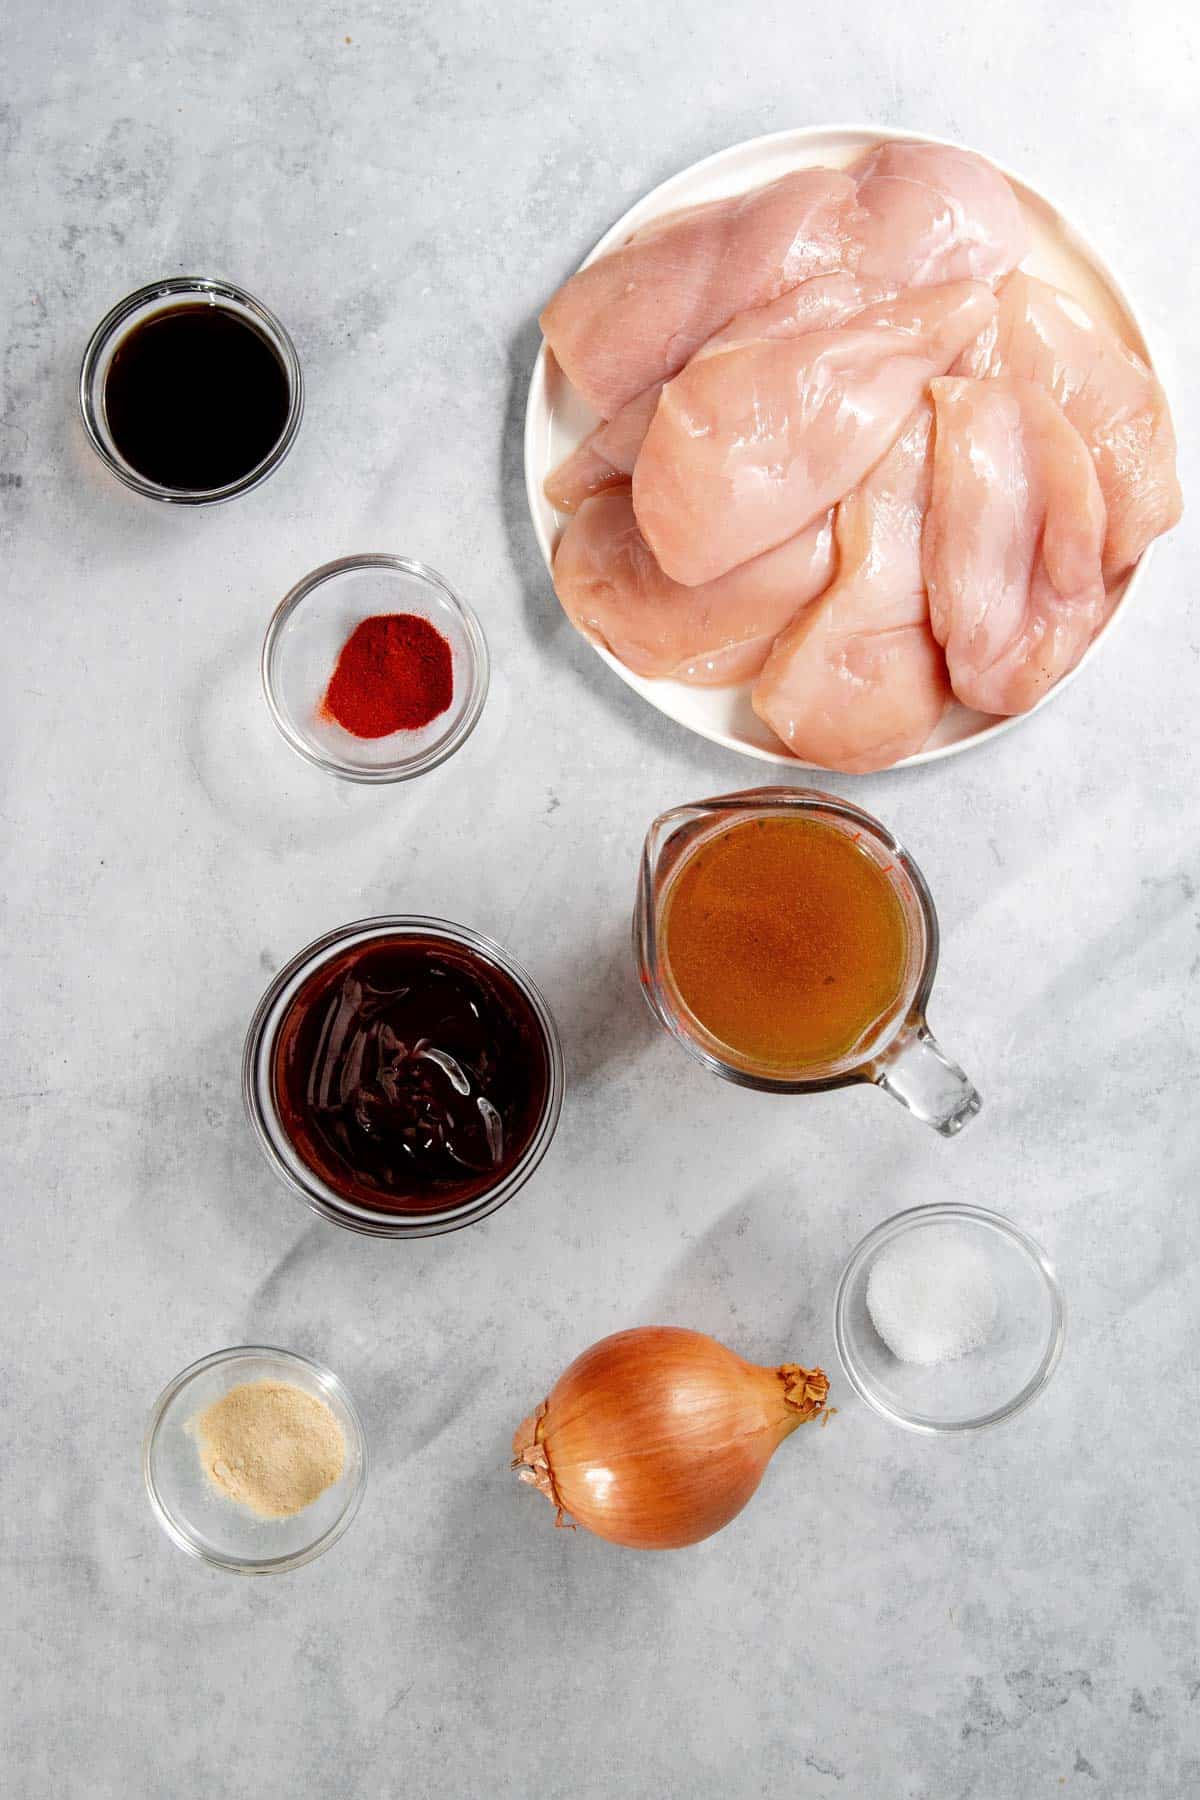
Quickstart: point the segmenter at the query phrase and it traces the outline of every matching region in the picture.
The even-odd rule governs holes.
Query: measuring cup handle
[[[981,1098],[962,1068],[945,1054],[923,1020],[911,1022],[873,1064],[872,1077],[875,1083],[905,1106],[914,1116],[947,1137],[956,1135],[981,1108]]]

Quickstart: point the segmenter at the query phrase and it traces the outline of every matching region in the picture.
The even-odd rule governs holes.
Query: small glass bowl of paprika
[[[282,600],[267,629],[260,664],[268,708],[283,737],[301,757],[330,773],[356,782],[379,783],[410,779],[439,765],[462,745],[479,719],[488,689],[489,663],[486,641],[476,615],[436,571],[417,561],[386,554],[363,554],[328,563],[304,577]]]

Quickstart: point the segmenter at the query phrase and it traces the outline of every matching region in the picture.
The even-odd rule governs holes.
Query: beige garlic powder
[[[319,1397],[286,1382],[264,1380],[236,1385],[193,1421],[201,1462],[210,1481],[219,1492],[265,1519],[286,1518],[307,1507],[342,1476],[345,1453],[344,1437],[333,1413]]]

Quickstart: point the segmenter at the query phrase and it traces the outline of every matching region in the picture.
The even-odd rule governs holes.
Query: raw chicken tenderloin
[[[952,688],[962,702],[988,714],[1025,712],[1076,665],[1111,609],[1100,568],[1107,514],[1088,447],[1050,395],[1036,383],[1009,376],[980,381],[953,376],[930,384],[936,415],[932,489],[924,532],[923,561],[933,633],[945,649]]]
[[[952,697],[944,656],[931,631],[921,563],[921,533],[930,490],[932,407],[923,401],[888,454],[838,506],[834,520],[838,575],[825,594],[801,610],[775,642],[752,694],[753,708],[794,754],[808,764],[853,774],[885,768],[922,748]]]
[[[792,172],[761,188],[678,212],[634,234],[627,243],[577,272],[558,291],[541,314],[541,330],[568,379],[602,418],[611,419],[627,401],[679,370],[693,352],[738,312],[769,302],[811,276],[842,267],[849,217],[856,203],[856,181],[846,173],[818,168]]]
[[[1109,516],[1102,563],[1109,584],[1135,564],[1151,541],[1177,523],[1183,510],[1175,463],[1175,437],[1166,397],[1154,373],[1108,327],[1091,316],[1079,301],[1019,270],[999,289],[999,313],[962,357],[954,372],[973,377],[1014,376],[1036,381],[1053,396],[1090,449]]]
[[[629,481],[664,385],[660,381],[626,404],[611,420],[598,426],[546,480],[544,490],[552,505],[571,513],[591,494]],[[753,336],[785,338],[835,326],[872,304],[890,296],[895,290],[879,280],[863,281],[843,271],[826,276],[815,277],[766,306],[741,315],[709,340],[709,347],[717,347]]]
[[[852,232],[854,267],[861,276],[891,280],[897,289],[971,279],[995,283],[1018,265],[1028,247],[1028,234],[1015,193],[1001,172],[978,155],[953,147],[924,142],[885,142],[875,147],[848,170],[857,178],[860,213]]]
[[[996,299],[984,283],[963,282],[904,293],[865,310],[838,328],[785,339],[755,336],[706,347],[664,388],[634,470],[632,499],[640,528],[663,570],[685,586],[706,583],[801,531],[850,491],[888,450],[933,377],[942,374],[995,313]]]
[[[749,679],[757,674],[776,635],[798,610],[826,586],[832,570],[832,527],[828,517],[779,548],[705,587],[684,588],[669,580],[654,561],[638,530],[627,486],[588,498],[569,522],[556,551],[553,569],[556,590],[566,614],[584,635],[608,647],[628,667],[642,676],[670,677],[696,685],[721,685]]]

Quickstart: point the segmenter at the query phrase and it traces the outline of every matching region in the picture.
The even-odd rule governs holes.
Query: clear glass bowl
[[[252,490],[277,468],[293,445],[302,419],[304,396],[302,371],[293,342],[279,319],[259,301],[231,283],[200,277],[179,276],[152,283],[123,298],[100,322],[87,345],[80,370],[79,401],[85,429],[94,448],[112,473],[127,486],[148,497],[169,503],[197,506],[220,503]],[[163,486],[142,474],[121,455],[109,429],[104,400],[108,372],[116,352],[131,330],[160,312],[173,311],[184,306],[215,306],[252,324],[273,349],[285,371],[290,406],[281,434],[266,457],[239,479],[212,489],[180,489]]]
[[[565,1086],[564,1060],[558,1030],[549,1008],[528,973],[500,946],[482,934],[438,918],[408,915],[373,918],[338,927],[305,948],[276,975],[255,1010],[245,1041],[242,1076],[243,1096],[248,1119],[265,1157],[278,1177],[323,1218],[361,1234],[398,1238],[436,1236],[475,1223],[501,1207],[529,1180],[548,1150],[559,1120]],[[542,1033],[548,1072],[546,1100],[538,1123],[522,1157],[495,1186],[441,1212],[402,1213],[372,1209],[347,1200],[334,1191],[299,1156],[281,1123],[274,1095],[273,1069],[277,1032],[297,991],[322,964],[356,943],[399,936],[440,937],[498,966],[518,987],[530,1005]]]
[[[270,622],[263,645],[261,667],[265,697],[274,722],[291,748],[311,763],[339,777],[358,782],[379,783],[410,779],[440,765],[464,743],[479,719],[488,691],[489,659],[485,637],[475,613],[434,569],[412,559],[386,554],[360,554],[326,564],[303,578],[283,599]],[[451,707],[423,727],[376,739],[357,738],[322,713],[322,702],[343,645],[362,620],[379,613],[413,613],[431,622],[449,643],[454,667]]]
[[[842,1275],[835,1300],[835,1332],[838,1351],[847,1378],[861,1398],[885,1418],[914,1431],[937,1434],[977,1430],[1012,1417],[1029,1405],[1049,1380],[1061,1356],[1065,1327],[1065,1303],[1052,1265],[1035,1241],[1004,1217],[985,1209],[959,1204],[934,1204],[901,1212],[874,1229],[855,1249]],[[872,1265],[882,1248],[905,1236],[932,1247],[940,1235],[970,1246],[986,1262],[997,1296],[997,1316],[991,1336],[982,1347],[950,1361],[928,1366],[900,1361],[877,1334],[866,1305],[867,1285]]]
[[[228,1348],[200,1359],[175,1377],[155,1403],[143,1445],[143,1473],[151,1505],[162,1528],[177,1546],[200,1560],[235,1573],[256,1575],[283,1572],[311,1561],[332,1546],[347,1530],[361,1503],[367,1480],[368,1454],[362,1423],[348,1391],[333,1372],[298,1354],[264,1345]],[[345,1440],[343,1476],[301,1512],[280,1520],[263,1519],[217,1492],[202,1468],[193,1423],[198,1415],[237,1384],[265,1380],[286,1382],[320,1398],[335,1416]]]

